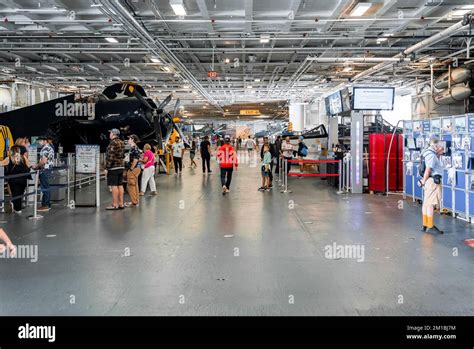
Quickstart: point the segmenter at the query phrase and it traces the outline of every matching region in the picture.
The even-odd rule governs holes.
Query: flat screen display
[[[407,138],[407,148],[410,150],[414,150],[418,149],[416,147],[415,140],[412,138]]]
[[[342,108],[343,112],[350,111],[351,109],[350,97],[348,88],[345,88],[340,91],[341,95],[342,105]]]
[[[395,89],[392,87],[385,88],[383,87],[353,87],[353,110],[393,110],[394,99],[395,95]]]
[[[327,97],[329,105],[329,107],[330,115],[334,115],[342,113],[343,109],[342,104],[341,94],[339,90],[338,92],[332,94]]]

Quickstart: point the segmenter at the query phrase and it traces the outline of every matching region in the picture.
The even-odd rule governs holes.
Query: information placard
[[[75,161],[76,169],[76,173],[83,174],[96,174],[97,158],[97,154],[99,153],[100,149],[99,145],[76,145],[76,163]]]

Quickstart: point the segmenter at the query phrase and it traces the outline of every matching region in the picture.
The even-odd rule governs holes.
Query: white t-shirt
[[[288,158],[293,156],[293,151],[294,147],[291,143],[287,143],[285,140],[282,144],[281,148],[282,150],[283,156]]]
[[[176,142],[172,144],[173,156],[176,157],[182,157],[182,150],[185,148],[183,143],[181,142]]]
[[[253,149],[255,147],[255,143],[253,139],[247,139],[246,143],[247,149]]]

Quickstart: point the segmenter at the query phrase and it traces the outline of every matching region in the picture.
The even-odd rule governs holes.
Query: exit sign
[[[218,72],[216,71],[208,71],[207,74],[209,78],[217,78],[218,76]]]

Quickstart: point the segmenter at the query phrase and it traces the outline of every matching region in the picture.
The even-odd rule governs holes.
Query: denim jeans
[[[39,179],[41,188],[42,196],[41,206],[51,207],[50,199],[51,197],[50,186],[51,170],[49,169],[45,169],[40,172]]]

